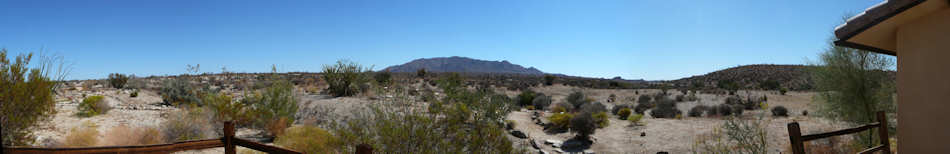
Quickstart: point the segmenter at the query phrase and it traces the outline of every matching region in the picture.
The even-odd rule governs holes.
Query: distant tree
[[[861,50],[831,45],[825,52],[820,54],[820,61],[812,71],[817,91],[816,100],[819,104],[820,110],[823,115],[832,118],[860,124],[875,122],[874,112],[883,110],[893,114],[896,109],[894,96],[896,92],[895,87],[895,82],[888,77],[886,70],[895,63],[883,55]],[[860,141],[868,146],[874,143],[869,133],[869,136],[857,135]]]

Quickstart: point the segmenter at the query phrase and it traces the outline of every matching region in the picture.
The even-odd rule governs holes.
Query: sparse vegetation
[[[262,91],[244,99],[245,104],[250,104],[256,116],[255,126],[259,128],[266,128],[268,137],[274,137],[279,136],[283,129],[289,127],[294,121],[294,117],[298,109],[296,97],[293,92],[293,85],[289,82],[281,80],[273,82],[268,88],[266,88]]]
[[[130,77],[126,75],[117,73],[111,73],[113,74],[109,74],[107,79],[109,84],[111,85],[111,87],[118,89],[124,88]]]
[[[518,97],[518,101],[520,106],[525,106],[532,105],[535,98],[537,94],[533,91],[529,90],[524,90],[516,97]]]
[[[160,90],[160,94],[162,95],[163,103],[166,105],[172,105],[176,106],[183,105],[187,105],[191,104],[200,105],[200,101],[197,95],[198,91],[192,87],[188,80],[180,78],[166,79]]]
[[[635,114],[631,115],[626,119],[631,122],[631,124],[637,125],[641,124],[640,123],[641,118],[642,120],[643,114]]]
[[[29,144],[34,141],[31,128],[37,125],[37,122],[41,121],[47,118],[51,115],[55,114],[54,89],[65,74],[60,66],[58,71],[53,69],[54,61],[41,61],[32,68],[30,63],[33,56],[32,54],[24,55],[18,55],[13,63],[7,58],[7,49],[0,49],[0,110],[2,110],[0,118],[0,123],[2,131],[2,146],[20,146]]]
[[[365,73],[370,70],[354,62],[340,60],[334,65],[327,65],[323,66],[322,78],[329,84],[328,92],[334,96],[340,97],[345,96],[351,96],[364,91],[365,90],[361,84],[365,84],[367,80]]]
[[[617,115],[618,115],[620,119],[625,120],[632,114],[632,110],[629,108],[621,108],[618,113]]]
[[[655,118],[674,118],[678,115],[682,115],[682,111],[676,108],[676,103],[672,101],[668,100],[662,100],[657,102],[657,108],[651,110],[650,115]]]
[[[687,114],[690,117],[702,117],[705,112],[706,112],[708,107],[704,105],[697,105],[690,109]]]
[[[146,145],[159,144],[165,142],[159,129],[151,127],[131,127],[124,125],[119,125],[121,126],[114,127],[106,134],[103,141],[104,145],[111,146],[118,146],[141,145]]]
[[[783,106],[775,106],[771,111],[772,115],[777,117],[779,116],[784,117],[788,117],[788,110]]]
[[[285,133],[277,137],[274,142],[277,145],[298,151],[304,153],[334,153],[339,149],[342,144],[335,136],[324,130],[317,127],[309,126],[294,126],[287,129]]]
[[[561,129],[566,129],[570,127],[571,119],[572,119],[574,115],[569,113],[555,113],[548,118],[549,121],[553,124],[554,128]]]
[[[81,117],[89,117],[107,113],[108,111],[112,109],[112,108],[108,103],[103,100],[105,98],[102,96],[97,96],[91,96],[84,99],[83,100],[77,107],[78,110],[77,115]]]
[[[70,129],[63,142],[63,145],[69,147],[84,147],[97,146],[99,143],[99,137],[98,139],[99,133],[98,128],[99,126],[91,122],[87,121],[78,126]]]
[[[392,73],[388,71],[381,71],[375,73],[374,78],[378,84],[383,85],[389,85],[392,81]]]
[[[168,119],[161,124],[163,128],[161,129],[164,141],[168,143],[183,141],[202,139],[208,137],[210,132],[214,131],[212,127],[206,124],[211,123],[211,116],[201,108],[184,108],[170,113]]]
[[[567,96],[566,100],[576,108],[580,108],[581,106],[581,105],[589,103],[588,99],[587,98],[583,93],[579,91],[575,91]]]
[[[233,121],[237,125],[243,125],[250,124],[255,112],[251,111],[250,112],[251,108],[247,104],[235,101],[232,101],[232,97],[226,94],[222,93],[214,93],[210,94],[206,94],[202,101],[206,103],[211,110],[213,111],[214,115],[214,122]]]
[[[554,80],[557,78],[555,76],[551,75],[550,76],[549,74],[544,76],[544,84],[550,86],[554,84]]]

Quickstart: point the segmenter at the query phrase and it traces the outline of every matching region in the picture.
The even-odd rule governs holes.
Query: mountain
[[[797,65],[784,65],[759,64],[755,65],[747,65],[729,68],[709,73],[704,75],[701,75],[670,81],[674,84],[680,87],[685,87],[701,85],[704,88],[714,88],[721,82],[733,82],[738,85],[740,89],[757,89],[767,82],[776,83],[781,87],[793,90],[809,90],[813,88],[813,84],[812,79],[808,71],[813,66]]]
[[[458,72],[481,73],[506,73],[517,74],[540,75],[545,74],[539,70],[532,67],[526,68],[516,64],[513,64],[507,61],[488,61],[475,59],[464,57],[452,56],[454,57],[441,57],[417,59],[404,64],[392,66],[383,69],[392,72],[415,72],[420,69],[424,69],[431,72]]]

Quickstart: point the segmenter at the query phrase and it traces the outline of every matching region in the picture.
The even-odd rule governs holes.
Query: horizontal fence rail
[[[190,141],[179,142],[166,144],[127,146],[86,147],[70,148],[47,148],[25,147],[3,147],[2,153],[50,154],[75,154],[124,153],[168,153],[180,151],[195,150],[224,147],[226,154],[236,154],[235,148],[238,146],[252,149],[267,153],[286,154],[302,154],[299,152],[274,146],[268,145],[234,137],[234,126],[232,122],[225,122],[224,128],[225,136],[219,139],[214,139]]]
[[[868,131],[874,128],[878,128],[878,135],[880,139],[880,145],[864,150],[858,153],[864,154],[879,151],[889,154],[891,153],[888,140],[888,135],[887,120],[884,112],[880,110],[877,114],[877,122],[857,127],[840,130],[829,132],[807,135],[802,135],[800,127],[796,121],[788,124],[789,137],[791,144],[793,154],[805,154],[804,142],[837,136],[858,133],[864,131]]]

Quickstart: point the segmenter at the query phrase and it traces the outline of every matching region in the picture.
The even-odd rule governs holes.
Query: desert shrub
[[[644,112],[648,110],[653,108],[654,107],[650,105],[653,103],[638,103],[634,108],[635,113],[640,114],[644,114]]]
[[[578,137],[585,139],[587,139],[590,135],[595,133],[595,131],[598,127],[598,126],[596,119],[591,115],[593,114],[585,113],[580,113],[582,114],[578,114],[571,118],[569,125],[570,125],[570,131],[576,133]]]
[[[556,113],[552,115],[547,119],[552,123],[552,124],[554,128],[565,129],[569,128],[570,127],[571,119],[572,119],[574,115],[569,113]]]
[[[552,112],[556,113],[567,112],[571,112],[575,109],[573,105],[565,102],[558,102],[560,103],[556,103],[552,108]]]
[[[107,79],[109,84],[114,88],[119,89],[124,88],[130,77],[126,75],[117,73],[111,73],[113,74],[109,74]]]
[[[803,110],[802,112],[802,116],[808,116],[808,111],[807,110]]]
[[[129,96],[130,97],[132,97],[133,98],[138,96],[139,94],[139,90],[135,89],[137,90],[132,91]]]
[[[367,82],[365,72],[369,70],[354,62],[344,61],[340,60],[334,65],[324,65],[322,77],[327,83],[329,85],[328,92],[334,96],[338,97],[347,96],[351,96],[364,91],[363,87],[360,85]]]
[[[551,96],[547,96],[542,94],[538,94],[540,95],[536,97],[532,101],[533,106],[535,106],[535,108],[543,110],[548,108],[548,106],[552,103],[552,99]]]
[[[597,113],[592,113],[592,117],[593,117],[597,125],[597,128],[603,128],[608,126],[609,124],[609,118],[607,113],[605,112],[595,112]]]
[[[509,129],[513,129],[516,128],[516,124],[517,124],[515,121],[511,120],[506,120],[504,121],[505,123],[505,128],[511,130]]]
[[[588,99],[587,98],[583,93],[579,91],[572,92],[574,93],[569,94],[566,100],[576,108],[580,108],[583,104],[589,103]]]
[[[524,106],[531,105],[533,104],[532,100],[533,101],[537,95],[536,93],[530,90],[523,90],[518,96],[518,101],[520,106]]]
[[[375,79],[377,83],[384,85],[390,84],[392,80],[392,73],[391,73],[388,71],[383,71],[379,72],[376,72],[374,76],[374,80]]]
[[[643,114],[635,114],[631,115],[626,119],[632,123],[630,124],[639,124],[639,123],[643,116]]]
[[[172,111],[166,121],[162,122],[162,129],[161,129],[164,141],[169,143],[183,141],[202,139],[211,136],[208,134],[214,131],[209,124],[212,122],[210,117],[204,109],[200,108],[184,108],[177,111]]]
[[[77,115],[81,117],[89,117],[107,113],[108,111],[112,109],[112,108],[108,103],[103,100],[105,98],[102,96],[91,96],[84,99],[83,100],[77,107],[78,110]]]
[[[286,132],[275,139],[274,143],[279,146],[288,148],[303,153],[336,153],[342,144],[335,136],[324,130],[317,127],[309,126],[296,126],[287,128]]]
[[[611,113],[615,115],[616,115],[620,112],[619,111],[625,108],[629,109],[634,108],[628,104],[617,104],[619,105],[615,105],[611,110]]]
[[[687,114],[690,117],[699,117],[703,116],[703,113],[706,112],[706,111],[708,107],[703,105],[697,105],[690,109]]]
[[[615,102],[617,98],[617,95],[613,94],[610,94],[608,97],[608,101],[611,102]]]
[[[784,88],[784,87],[780,89],[779,92],[781,95],[786,95],[787,91],[788,93],[788,88]]]
[[[650,103],[652,101],[652,97],[648,95],[640,95],[637,100],[637,101],[639,104]]]
[[[771,111],[773,116],[780,116],[785,117],[789,116],[788,114],[788,110],[783,106],[775,106]]]
[[[681,114],[680,110],[676,108],[676,103],[672,101],[664,100],[665,101],[661,101],[657,102],[657,108],[651,110],[650,115],[655,118],[675,118],[676,116]]]
[[[36,126],[37,122],[42,121],[55,113],[55,101],[54,90],[58,83],[56,80],[62,80],[62,77],[53,76],[50,74],[59,73],[52,69],[52,61],[42,61],[38,64],[31,65],[32,54],[24,55],[18,55],[13,63],[7,58],[7,49],[0,49],[0,110],[2,110],[0,118],[0,127],[2,135],[2,146],[20,146],[28,144],[34,140],[32,127]],[[31,69],[30,66],[36,66]]]
[[[599,102],[594,102],[596,103],[587,103],[582,105],[581,108],[580,112],[593,113],[605,112],[607,111],[606,106]]]
[[[177,78],[175,79],[170,79],[165,81],[162,86],[160,91],[164,104],[169,105],[173,105],[177,106],[182,105],[194,104],[201,105],[197,103],[201,102],[200,101],[196,89],[192,87],[188,80],[184,79]]]
[[[627,117],[631,114],[632,114],[632,110],[628,108],[623,108],[621,109],[620,109],[617,115],[621,118],[620,119],[626,120]]]
[[[250,123],[251,117],[255,116],[248,106],[248,104],[243,103],[235,101],[232,101],[232,97],[224,93],[212,93],[204,96],[202,100],[214,113],[214,122],[233,121],[237,125],[245,125]]]
[[[725,104],[721,104],[716,107],[716,115],[723,116],[729,116],[733,114],[733,108],[731,105]]]
[[[767,153],[768,145],[766,123],[756,120],[742,120],[738,118],[730,118],[718,128],[715,128],[712,133],[700,135],[694,143],[692,149],[694,153]]]
[[[743,115],[744,111],[747,107],[746,107],[742,105],[730,105],[730,107],[732,107],[733,114],[736,116],[740,116]]]
[[[294,117],[298,109],[296,96],[294,94],[292,84],[283,80],[274,82],[267,88],[251,97],[244,99],[253,102],[255,102],[250,104],[255,114],[257,116],[255,124],[258,128],[267,128],[268,132],[265,136],[272,137],[276,137],[285,128],[289,127],[293,122],[295,118]]]
[[[70,129],[70,130],[66,136],[64,141],[62,142],[64,146],[71,147],[84,147],[97,146],[99,143],[99,137],[98,139],[99,133],[98,128],[99,126],[91,122],[87,121],[78,126]]]
[[[121,126],[114,127],[105,135],[103,141],[105,145],[110,146],[119,146],[142,145],[146,145],[159,144],[164,142],[161,132],[157,128],[149,127],[135,127],[135,128],[124,125],[119,125]]]
[[[676,95],[675,97],[675,101],[677,102],[681,102],[686,101],[685,96],[686,95]]]
[[[552,75],[546,75],[542,78],[544,78],[544,84],[549,86],[554,84],[554,79],[555,81],[556,77]]]

